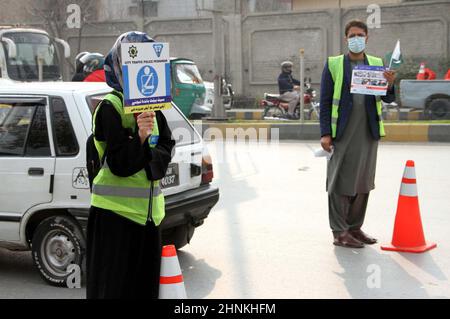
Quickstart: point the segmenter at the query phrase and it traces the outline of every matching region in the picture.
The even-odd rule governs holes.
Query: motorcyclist
[[[106,81],[105,76],[105,72],[103,68],[104,63],[105,59],[103,55],[99,53],[92,53],[85,59],[86,61],[83,70],[86,77],[85,76],[84,82],[104,82]]]
[[[300,81],[292,77],[292,73],[293,63],[290,61],[285,61],[281,63],[281,73],[278,78],[278,82],[280,97],[282,101],[288,102],[288,111],[287,118],[294,118],[294,111],[299,102],[300,96],[299,92],[300,86]]]
[[[76,62],[77,72],[72,80],[74,81],[95,82],[105,82],[105,74],[103,68],[105,58],[102,54],[98,53],[89,53],[87,52],[81,56]]]
[[[83,81],[84,78],[83,71],[84,64],[81,62],[81,58],[87,54],[89,54],[89,52],[85,51],[77,54],[75,58],[75,73],[72,79],[72,81]]]

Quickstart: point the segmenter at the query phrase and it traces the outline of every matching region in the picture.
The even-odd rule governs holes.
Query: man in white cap
[[[282,101],[288,102],[289,106],[288,107],[288,118],[294,118],[294,111],[299,102],[300,96],[299,91],[300,81],[292,77],[292,71],[293,63],[289,61],[285,61],[281,63],[281,69],[282,71],[278,78],[278,82],[280,97]]]

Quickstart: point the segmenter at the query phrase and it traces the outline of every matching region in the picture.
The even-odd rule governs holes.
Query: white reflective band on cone
[[[185,290],[184,284],[183,282],[181,283],[167,285],[161,284],[159,290],[159,299],[187,299],[186,291]]]
[[[417,185],[417,184],[413,183],[415,184],[402,183],[401,185],[400,194],[401,196],[416,197],[418,196]]]
[[[178,261],[177,257],[175,256],[173,257],[162,257],[161,274],[161,276],[168,277],[178,276],[182,274],[181,271]]]
[[[406,166],[404,172],[403,177],[405,178],[412,179],[416,179],[415,168],[416,167],[412,167]]]

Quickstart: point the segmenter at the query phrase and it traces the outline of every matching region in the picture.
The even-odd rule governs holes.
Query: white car
[[[85,250],[85,233],[90,204],[90,195],[86,164],[86,141],[91,132],[92,111],[105,94],[112,90],[104,83],[47,82],[39,83],[17,83],[7,80],[0,81],[0,247],[16,250],[32,250],[33,260],[43,278],[49,283],[61,286],[66,284],[68,266],[75,263],[82,266]],[[166,217],[161,226],[163,231],[163,242],[175,244],[179,248],[187,244],[190,240],[196,227],[202,224],[219,197],[218,189],[210,184],[213,174],[211,161],[200,135],[175,106],[171,109],[163,111],[176,141],[175,153],[166,176],[161,182],[166,199]]]

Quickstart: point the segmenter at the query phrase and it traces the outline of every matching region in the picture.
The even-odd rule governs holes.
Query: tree
[[[89,21],[96,19],[97,7],[95,0],[43,0],[38,2],[39,4],[33,4],[28,10],[30,14],[43,20],[43,23],[51,36],[58,38],[66,39],[65,35],[68,34],[68,30],[74,28],[71,24],[73,18],[78,19],[79,23],[77,24],[78,34],[78,47],[76,52],[79,52],[81,47],[81,39],[83,27],[90,24]],[[69,63],[73,69],[74,67],[70,60]]]

